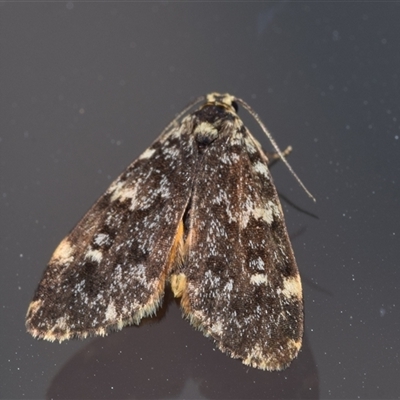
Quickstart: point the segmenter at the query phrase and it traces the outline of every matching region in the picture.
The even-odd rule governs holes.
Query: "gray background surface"
[[[7,3],[0,3],[0,55],[1,271],[1,337],[0,344],[1,398],[353,398],[400,398],[399,339],[399,296],[400,116],[399,107],[400,3],[311,3],[272,2],[256,3],[189,3],[73,2]],[[318,200],[314,205],[282,164],[271,170],[283,202],[287,224],[303,279],[306,311],[306,330],[303,351],[287,371],[272,373],[250,369],[215,350],[213,344],[182,319],[177,303],[169,299],[157,317],[105,337],[59,344],[34,340],[25,332],[23,316],[54,248],[116,176],[154,140],[168,122],[193,98],[212,91],[228,92],[246,100],[257,111],[282,148],[290,144],[294,149],[289,162]],[[240,115],[267,150],[272,146],[242,109]]]

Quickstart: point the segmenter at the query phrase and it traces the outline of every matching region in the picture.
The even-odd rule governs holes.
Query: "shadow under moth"
[[[179,297],[183,314],[191,324],[213,339],[220,350],[250,366],[266,370],[283,370],[297,355],[302,344],[303,326],[303,305],[301,281],[284,220],[282,208],[268,168],[273,160],[282,159],[293,173],[279,149],[254,111],[242,100],[227,94],[213,93],[199,99],[180,113],[153,144],[116,179],[54,252],[27,312],[26,327],[33,336],[52,341],[106,334],[130,324],[138,324],[142,318],[154,314],[162,302],[166,284],[170,284],[175,297]],[[238,103],[250,112],[270,139],[277,152],[267,155],[237,115]],[[181,119],[196,103],[203,102],[198,110]]]

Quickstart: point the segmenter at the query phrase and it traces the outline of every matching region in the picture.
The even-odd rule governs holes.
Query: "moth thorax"
[[[207,145],[214,141],[218,136],[218,131],[214,125],[208,122],[202,122],[195,128],[194,133],[196,141],[200,144]]]

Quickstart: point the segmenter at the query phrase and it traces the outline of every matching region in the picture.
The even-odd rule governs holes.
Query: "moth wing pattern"
[[[214,339],[219,349],[235,358],[241,358],[244,364],[266,370],[282,370],[296,357],[301,346],[303,330],[303,309],[301,281],[287,232],[279,199],[268,169],[268,160],[258,143],[244,126],[237,116],[233,119],[229,118],[222,122],[217,139],[204,152],[202,165],[195,182],[191,200],[190,225],[187,236],[187,258],[181,270],[176,273],[180,280],[181,304],[184,312],[194,326],[202,330],[205,335]],[[205,131],[212,129],[205,124]]]
[[[27,329],[33,336],[53,341],[92,335],[105,335],[109,329],[121,329],[125,324],[138,323],[142,317],[154,313],[162,298],[175,244],[179,239],[179,224],[189,200],[193,176],[194,150],[190,127],[186,125],[191,121],[187,120],[163,134],[113,182],[105,194],[98,200],[66,238],[62,241],[52,256],[28,310],[26,321]]]

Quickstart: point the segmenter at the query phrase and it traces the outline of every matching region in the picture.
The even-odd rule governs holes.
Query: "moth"
[[[213,93],[196,100],[204,102],[199,109],[180,120],[194,104],[183,110],[146,151],[117,178],[54,252],[27,312],[26,329],[35,337],[53,341],[107,334],[111,330],[118,330],[127,325],[139,323],[143,317],[155,314],[163,299],[165,288],[169,284],[175,297],[179,297],[183,314],[192,325],[214,340],[219,349],[247,365],[265,370],[283,370],[296,357],[301,347],[303,332],[303,304],[301,280],[285,224],[282,208],[268,166],[274,160],[280,158],[288,165],[282,153],[270,137],[277,153],[266,154],[238,116],[238,103],[250,112],[269,136],[266,128],[246,102],[228,94]]]

